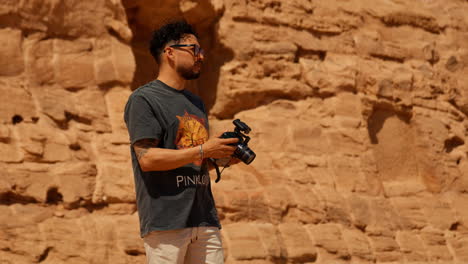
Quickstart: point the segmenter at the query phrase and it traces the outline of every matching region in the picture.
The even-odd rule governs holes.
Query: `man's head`
[[[163,26],[154,32],[150,44],[150,52],[160,66],[167,64],[180,74],[184,78],[188,80],[195,79],[200,75],[201,67],[204,58],[203,51],[200,47],[195,30],[185,21],[177,21]]]

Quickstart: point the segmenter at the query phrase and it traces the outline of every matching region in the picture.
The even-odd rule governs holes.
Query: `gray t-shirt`
[[[195,162],[173,170],[142,172],[133,147],[130,147],[135,183],[137,204],[140,222],[140,232],[142,237],[152,231],[177,229],[189,227],[208,226],[220,226],[211,190],[210,179],[206,162]],[[142,86],[132,93],[126,105],[124,117],[132,144],[141,139],[155,139],[159,140],[158,148],[175,149],[181,149],[195,147],[207,141],[209,136],[209,126],[204,105],[199,97],[185,90],[179,91],[157,80]]]

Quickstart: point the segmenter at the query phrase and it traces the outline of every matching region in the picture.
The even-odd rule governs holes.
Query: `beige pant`
[[[148,264],[220,264],[224,263],[223,252],[219,228],[215,227],[196,227],[190,228],[164,231],[153,231],[143,238]]]

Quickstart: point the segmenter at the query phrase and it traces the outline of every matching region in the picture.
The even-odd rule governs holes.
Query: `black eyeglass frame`
[[[176,44],[168,46],[171,47],[194,47],[194,56],[197,57],[201,54],[202,55],[204,55],[204,51],[199,45],[195,44]]]

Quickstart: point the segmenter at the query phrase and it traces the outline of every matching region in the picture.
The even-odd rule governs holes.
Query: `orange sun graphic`
[[[176,116],[179,120],[179,127],[177,132],[177,136],[175,142],[177,149],[184,149],[194,147],[200,145],[204,143],[208,140],[209,136],[208,131],[205,125],[207,121],[203,118],[200,118],[194,115],[188,114],[186,110],[184,116]],[[195,162],[196,165],[200,165],[202,162]]]

